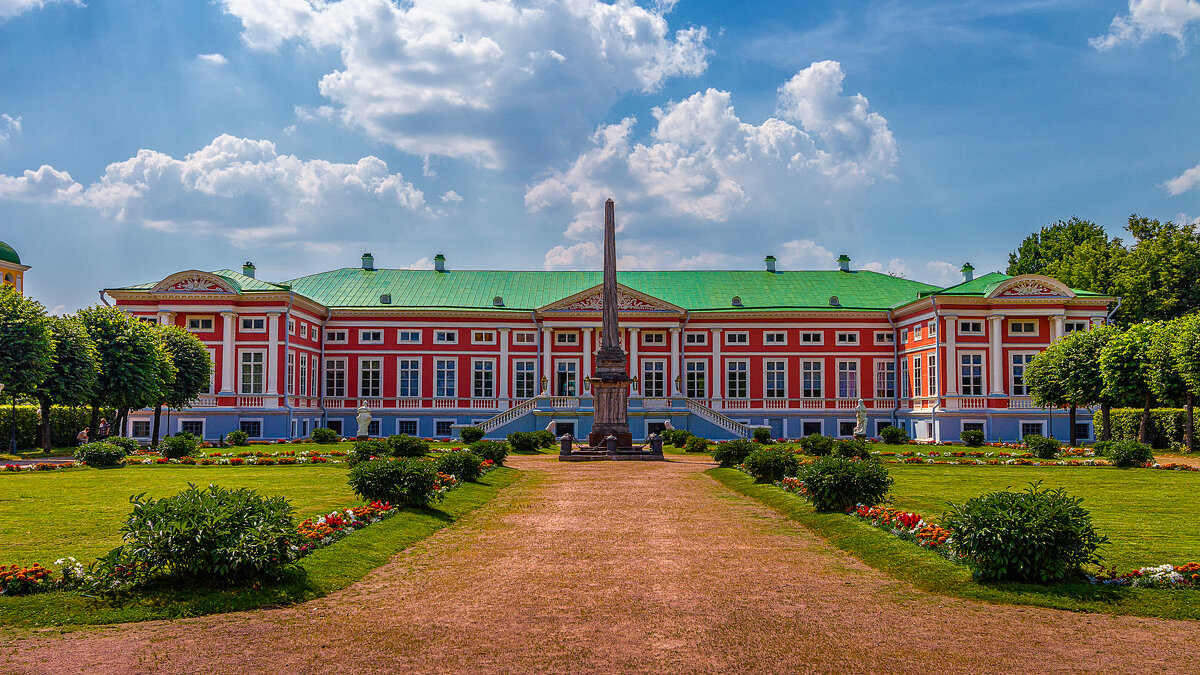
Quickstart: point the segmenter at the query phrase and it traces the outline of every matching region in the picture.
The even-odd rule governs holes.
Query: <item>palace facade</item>
[[[1015,440],[1030,432],[1068,437],[1067,414],[1035,406],[1023,381],[1024,365],[1056,337],[1104,323],[1115,298],[1072,289],[1047,276],[974,275],[969,263],[963,267],[963,283],[943,288],[852,267],[843,255],[836,270],[779,271],[772,256],[759,271],[618,272],[620,339],[629,356],[631,431],[640,439],[667,425],[719,440],[749,435],[754,426],[769,426],[777,438],[794,438],[813,433],[850,437],[859,398],[867,406],[870,434],[888,425],[902,426],[916,439],[957,440],[962,430],[981,429],[990,440]],[[183,326],[206,344],[215,365],[210,388],[190,409],[172,412],[166,434],[186,430],[210,440],[240,428],[254,438],[297,438],[322,425],[352,435],[356,407],[372,409],[372,435],[406,434],[454,438],[462,425],[480,425],[491,438],[548,427],[586,438],[594,415],[589,382],[601,326],[600,271],[462,271],[449,269],[439,254],[435,270],[377,269],[369,253],[360,265],[276,283],[259,280],[249,262],[241,271],[182,271],[157,282],[104,290],[121,309],[143,320]],[[130,415],[130,436],[148,438],[151,418],[145,411]],[[1090,414],[1081,410],[1079,438],[1094,438]]]

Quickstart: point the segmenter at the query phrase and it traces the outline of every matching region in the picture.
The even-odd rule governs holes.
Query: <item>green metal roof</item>
[[[492,298],[501,296],[506,310],[532,310],[602,284],[601,271],[446,271],[343,268],[287,281],[295,292],[328,307],[471,308],[495,309]],[[917,299],[919,293],[938,289],[934,286],[863,270],[850,272],[832,271],[691,271],[617,272],[620,284],[691,311],[740,311],[769,308],[788,309],[883,309]],[[380,295],[391,294],[391,304],[380,303]],[[743,306],[733,307],[732,297],[739,296]],[[838,298],[839,306],[829,306],[831,295]]]
[[[971,281],[937,290],[929,294],[963,296],[985,296],[992,292],[997,286],[1014,277],[997,272],[992,272],[975,278]],[[1077,289],[1071,289],[1077,296],[1090,297],[1105,297],[1106,294]]]
[[[3,241],[0,241],[0,261],[3,261],[19,265],[22,264],[17,251]]]
[[[241,292],[266,291],[285,292],[290,289],[285,285],[262,281],[231,270],[218,270],[209,273],[228,281],[236,290]],[[162,280],[116,288],[110,290],[150,290],[157,286]]]

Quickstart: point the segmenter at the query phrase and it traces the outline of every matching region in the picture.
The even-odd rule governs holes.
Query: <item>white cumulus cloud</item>
[[[1113,17],[1108,33],[1088,40],[1096,50],[1105,51],[1123,44],[1137,44],[1156,36],[1168,36],[1175,39],[1181,52],[1186,49],[1193,23],[1200,23],[1200,3],[1196,0],[1129,0],[1129,14]]]
[[[0,142],[8,140],[13,134],[21,132],[21,126],[22,118],[19,116],[15,118],[6,113],[0,114]]]
[[[47,5],[58,3],[68,3],[83,7],[82,0],[0,0],[0,22],[28,11],[35,9],[41,9]]]
[[[322,77],[319,91],[338,106],[342,120],[362,128],[373,137],[409,153],[468,158],[493,168],[539,157],[561,155],[576,132],[589,128],[622,93],[657,91],[669,77],[701,75],[707,67],[707,30],[699,26],[671,30],[665,17],[674,3],[656,3],[644,8],[631,1],[570,0],[562,2],[498,0],[412,0],[401,3],[384,0],[223,0],[225,10],[242,21],[244,42],[255,49],[278,49],[285,43],[339,50],[343,67]]]
[[[1185,171],[1178,176],[1168,180],[1163,184],[1171,195],[1178,195],[1190,189],[1196,188],[1200,188],[1200,164]]]
[[[225,56],[219,53],[212,53],[210,54],[198,54],[197,59],[205,63],[215,65],[226,65],[229,61]]]

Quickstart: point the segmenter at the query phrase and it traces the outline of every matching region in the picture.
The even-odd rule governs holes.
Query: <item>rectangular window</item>
[[[383,332],[378,330],[365,330],[360,331],[359,342],[362,344],[376,344],[383,343]]]
[[[418,427],[417,420],[398,420],[397,425],[397,433],[412,436],[416,436],[418,432]]]
[[[1012,385],[1011,396],[1025,396],[1029,395],[1028,389],[1024,381],[1024,371],[1026,367],[1033,359],[1034,354],[1011,354],[1011,379]]]
[[[820,421],[803,421],[801,426],[802,432],[802,436],[817,435],[823,434],[823,423]]]
[[[434,340],[435,344],[457,344],[458,340],[458,335],[457,331],[444,330],[434,331]]]
[[[837,344],[842,345],[853,345],[858,344],[858,333],[854,332],[837,332]]]
[[[420,397],[420,359],[398,359],[398,397],[405,398],[416,398]]]
[[[450,359],[438,359],[435,363],[435,397],[442,398],[452,398],[456,397],[456,360]]]
[[[848,398],[857,398],[858,394],[858,385],[857,372],[858,364],[854,361],[840,361],[837,363],[838,371],[838,397],[843,399]]]
[[[970,422],[964,421],[962,424],[962,431],[976,431],[985,432],[985,422]]]
[[[397,331],[397,341],[401,344],[419,344],[421,341],[421,330],[415,330],[403,329]]]
[[[909,341],[910,332],[908,328],[901,329],[901,343],[906,345]]]
[[[239,420],[239,429],[250,437],[253,438],[262,438],[262,420]]]
[[[555,332],[555,343],[561,345],[573,345],[578,343],[578,333],[574,332]]]
[[[802,361],[802,396],[805,398],[823,398],[823,361]]]
[[[308,359],[306,355],[301,355],[299,365],[299,396],[308,396]]]
[[[936,321],[931,321],[928,325],[928,334],[931,339],[937,335],[937,325]]]
[[[326,342],[332,344],[343,344],[347,342],[347,331],[343,330],[326,330]]]
[[[891,331],[876,331],[874,334],[874,344],[879,345],[890,345],[894,344],[895,333]]]
[[[555,393],[559,396],[575,396],[577,391],[576,387],[577,383],[576,376],[576,363],[573,361],[558,361],[556,368],[556,386]]]
[[[514,344],[532,345],[536,343],[536,333],[532,331],[519,331],[513,333],[513,340]]]
[[[748,398],[748,363],[745,361],[730,361],[726,363],[727,379],[726,398],[737,399]]]
[[[536,362],[533,360],[519,360],[514,362],[514,397],[520,399],[526,399],[534,397],[537,393],[536,372]]]
[[[288,321],[288,335],[296,335],[296,320],[289,318]]]
[[[961,321],[959,324],[959,335],[982,335],[984,332],[982,321]]]
[[[368,427],[368,436],[377,437],[381,435],[381,423],[379,419],[374,419],[369,422]]]
[[[689,361],[685,363],[685,393],[688,398],[697,399],[707,398],[706,375],[706,370],[707,366],[706,362],[700,361]]]
[[[382,360],[378,359],[364,359],[360,361],[360,397],[367,398],[377,398],[381,396],[382,388]]]
[[[643,360],[642,377],[642,392],[644,396],[654,398],[661,398],[666,396],[665,375],[665,361],[659,360]]]
[[[136,438],[149,438],[151,431],[151,425],[150,421],[135,420],[131,422],[131,435]]]
[[[843,420],[838,420],[838,432],[840,437],[848,437],[853,435],[856,427],[856,422]]]
[[[496,333],[493,331],[472,331],[472,344],[496,344]]]
[[[876,398],[895,398],[895,364],[891,361],[876,361],[876,371],[875,394]]]
[[[686,332],[684,338],[685,345],[708,345],[708,334],[701,332]]]
[[[300,323],[300,337],[307,340],[309,332],[309,327],[307,323]]]
[[[452,420],[437,420],[435,423],[435,436],[444,438],[453,436],[453,430],[452,426],[455,422]]]
[[[936,396],[939,390],[939,384],[936,363],[936,356],[932,354],[928,356],[928,380],[929,395]]]
[[[903,357],[900,361],[900,389],[901,397],[905,398],[909,398],[910,369],[908,359]]]
[[[243,332],[265,332],[265,318],[261,317],[243,317],[241,320],[241,328]]]
[[[914,334],[914,341],[920,341],[922,338],[922,326],[918,325],[913,328]]]
[[[472,396],[475,398],[484,398],[489,399],[494,397],[494,374],[495,362],[491,360],[477,360],[473,362]]]
[[[180,432],[187,433],[202,439],[204,438],[204,420],[182,420],[180,426]]]
[[[295,355],[292,351],[287,354],[287,375],[285,383],[285,393],[290,394],[294,393],[294,388],[293,384],[295,376]]]
[[[914,396],[919,397],[923,396],[923,374],[924,370],[923,365],[923,359],[919,356],[913,358],[913,376]]]
[[[332,397],[345,397],[346,393],[346,363],[345,359],[326,359],[325,396]]]
[[[1044,435],[1043,431],[1045,423],[1038,421],[1036,422],[1021,422],[1020,426],[1021,430],[1021,437],[1023,438],[1030,435]]]
[[[819,332],[802,332],[800,335],[800,340],[802,344],[820,345],[823,344],[823,333]]]
[[[195,332],[208,332],[213,330],[214,321],[212,317],[189,317],[187,321],[187,330]]]
[[[1086,422],[1075,423],[1075,436],[1078,442],[1079,441],[1090,439],[1092,435],[1091,424]]]
[[[264,391],[264,352],[243,352],[241,356],[241,393],[249,395],[261,395]]]
[[[1009,334],[1015,336],[1030,336],[1038,334],[1036,321],[1011,321],[1009,324]]]
[[[1069,334],[1075,332],[1088,331],[1088,321],[1067,321],[1064,325],[1065,333]]]
[[[786,332],[768,332],[764,334],[764,345],[787,345]]]
[[[765,398],[772,399],[779,399],[786,398],[786,362],[781,360],[769,360],[764,363],[765,387]]]
[[[725,332],[725,345],[744,345],[748,344],[748,332]]]
[[[649,346],[652,345],[664,345],[666,342],[666,333],[659,331],[655,331],[651,332],[646,332],[642,334],[643,345]]]
[[[984,395],[983,384],[983,354],[961,354],[960,359],[960,367],[961,393],[965,396],[980,396]]]

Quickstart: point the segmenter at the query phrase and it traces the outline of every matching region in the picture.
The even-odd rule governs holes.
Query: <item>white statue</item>
[[[552,434],[556,433],[557,422],[552,420],[548,424],[544,430],[550,431]]]
[[[863,400],[859,398],[857,407],[855,408],[856,416],[856,424],[854,430],[855,437],[864,436],[867,434],[867,417],[866,412],[867,410]]]
[[[369,427],[372,417],[369,409],[364,404],[358,408],[356,418],[358,426],[357,432],[357,436],[361,438],[368,436]]]

